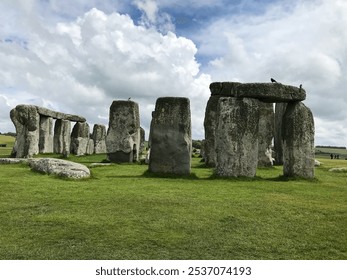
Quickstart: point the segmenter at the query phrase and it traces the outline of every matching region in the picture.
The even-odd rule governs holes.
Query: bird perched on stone
[[[128,100],[129,102],[131,99],[131,97],[129,97]]]
[[[302,88],[302,84],[301,83],[299,87],[301,91]]]
[[[275,79],[271,78],[271,82],[273,83],[277,83],[277,81]]]

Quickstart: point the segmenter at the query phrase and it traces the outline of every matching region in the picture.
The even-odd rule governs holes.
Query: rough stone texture
[[[141,155],[145,150],[145,131],[141,126],[140,129],[140,147],[139,154]]]
[[[152,114],[152,118],[150,134],[150,142],[149,171],[157,173],[164,173],[184,175],[190,174],[191,164],[192,138],[191,140],[191,123],[190,102],[188,98],[170,97],[157,98],[155,110]]]
[[[219,115],[215,141],[217,163],[216,161],[216,175],[224,177],[240,177],[238,176],[255,177],[258,159],[258,137],[259,115],[259,100],[247,98],[240,99],[229,97],[223,97],[219,99],[218,108]]]
[[[93,139],[89,139],[87,147],[86,152],[87,155],[91,155],[94,154],[94,148],[95,150],[94,145],[94,141]]]
[[[247,83],[225,82],[216,82],[210,84],[211,95],[241,98],[255,98],[264,102],[274,103],[279,102],[283,102],[302,101],[306,99],[306,93],[304,89],[288,85],[284,85],[280,83]]]
[[[28,161],[28,159],[26,158],[0,158],[0,164],[12,164],[27,163]]]
[[[85,118],[77,115],[66,114],[64,113],[58,112],[45,108],[37,106],[34,106],[37,108],[37,112],[41,115],[54,118],[55,119],[61,119],[68,120],[74,122],[85,122],[86,120]]]
[[[53,149],[54,147],[54,153],[62,154],[66,157],[70,154],[71,138],[71,122],[67,120],[62,120],[58,119],[55,123],[54,132],[54,143]]]
[[[269,167],[273,165],[269,157],[266,153],[272,144],[272,140],[274,136],[274,111],[273,104],[269,103],[259,102],[259,124],[258,147],[258,166],[263,167]]]
[[[140,120],[138,104],[132,101],[124,101],[118,100],[113,102],[110,108],[109,126],[106,138],[107,158],[112,162],[120,163],[138,161],[139,157],[140,137]]]
[[[215,167],[216,163],[215,140],[215,133],[217,125],[218,113],[218,103],[220,96],[211,96],[208,101],[206,106],[204,124],[205,132],[204,153],[204,157],[206,166],[213,167]]]
[[[12,109],[10,113],[11,119],[15,126],[17,135],[16,139],[12,153],[12,156],[18,158],[29,158],[39,153],[39,127],[40,117],[36,110],[36,106],[30,105],[19,105]]]
[[[87,122],[77,122],[74,126],[71,135],[71,153],[78,156],[85,155],[87,152],[87,148],[89,141],[90,135],[89,126]]]
[[[313,116],[311,110],[301,102],[288,103],[286,111],[283,117],[282,133],[284,152],[284,163],[283,170],[284,176],[293,177],[295,176],[307,178],[314,178],[314,133],[315,133]]]
[[[275,165],[283,165],[283,147],[282,130],[282,126],[283,116],[286,110],[287,104],[288,103],[276,103],[275,108],[275,128],[274,141],[275,161]]]
[[[39,137],[39,153],[53,153],[53,118],[51,117],[47,117],[42,115],[40,116]]]
[[[105,125],[97,124],[95,124],[93,128],[92,138],[94,143],[94,153],[97,154],[102,154],[106,153],[106,129]]]
[[[60,177],[64,177],[76,179],[86,178],[90,177],[90,172],[88,168],[84,165],[68,161],[59,159],[47,158],[42,159],[33,159],[29,161],[29,166],[35,171],[42,172],[48,174],[52,174],[56,175]]]

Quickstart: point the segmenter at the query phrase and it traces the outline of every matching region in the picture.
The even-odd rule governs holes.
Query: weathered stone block
[[[272,166],[272,161],[270,161],[269,156],[266,155],[266,151],[271,147],[274,134],[274,112],[273,103],[269,103],[259,102],[259,123],[258,146],[258,167],[267,167]]]
[[[282,102],[302,101],[306,99],[306,93],[304,89],[288,85],[284,85],[280,83],[248,83],[226,82],[215,82],[210,85],[211,94],[213,95],[229,97],[244,98],[254,98],[262,101],[271,103]]]
[[[191,123],[190,102],[188,98],[170,97],[157,98],[155,110],[152,114],[152,119],[150,133],[150,146],[149,171],[157,173],[164,173],[184,175],[190,174],[191,164],[192,138],[191,140]]]
[[[258,159],[258,138],[259,116],[259,100],[247,98],[240,99],[229,97],[223,97],[219,99],[218,108],[218,125],[216,131],[215,145],[216,153],[216,175],[224,177],[237,177],[241,176],[252,177],[256,176],[256,171]]]
[[[92,138],[94,143],[94,153],[97,154],[102,154],[106,153],[106,129],[105,125],[97,124],[95,124],[93,128]]]
[[[88,123],[84,122],[77,122],[74,126],[71,135],[71,153],[78,156],[87,154],[87,147],[89,142],[90,134],[89,127]]]
[[[52,117],[48,117],[41,115],[40,118],[39,140],[39,153],[53,153],[53,119]]]
[[[286,111],[283,117],[282,132],[284,152],[284,163],[283,170],[284,176],[293,177],[295,176],[307,178],[314,178],[314,166],[315,162],[314,157],[314,134],[315,132],[313,115],[310,109],[301,102],[288,103]]]
[[[106,139],[107,158],[112,162],[120,163],[138,161],[139,157],[140,137],[140,120],[138,104],[132,101],[123,101],[119,100],[113,102],[110,108],[109,126]]]

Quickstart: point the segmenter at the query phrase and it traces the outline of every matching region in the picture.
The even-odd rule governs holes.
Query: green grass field
[[[155,176],[147,173],[147,165],[127,164],[91,168],[92,178],[79,181],[67,180],[32,172],[27,165],[0,165],[0,259],[276,259],[347,259],[347,179],[347,172],[333,173],[327,170],[332,167],[347,167],[347,161],[322,159],[323,164],[316,169],[316,180],[286,180],[281,177],[281,166],[270,169],[259,169],[255,179],[217,179],[212,176],[213,171],[202,166],[197,159],[193,159],[192,176],[181,178]],[[70,157],[70,159],[87,165],[104,160],[104,155],[81,157]]]

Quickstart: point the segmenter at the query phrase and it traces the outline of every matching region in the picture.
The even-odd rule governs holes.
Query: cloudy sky
[[[305,104],[311,108],[315,117],[317,145],[347,146],[347,1],[342,0],[121,0],[0,0],[0,132],[14,131],[8,112],[18,104],[34,104],[55,110],[84,116],[91,125],[97,123],[108,124],[109,108],[113,100],[131,98],[140,104],[142,126],[148,131],[152,111],[157,98],[163,96],[183,96],[191,99],[193,138],[200,139],[204,138],[203,123],[205,107],[210,94],[208,85],[214,81],[269,82],[271,77],[285,84],[297,85],[302,84],[308,94]]]

